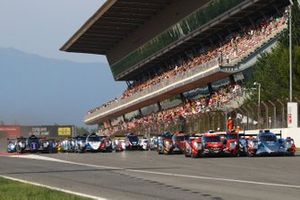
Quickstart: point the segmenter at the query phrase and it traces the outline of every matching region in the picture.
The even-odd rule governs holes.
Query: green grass
[[[34,186],[29,184],[26,184],[6,179],[0,177],[0,200],[89,200],[86,198],[84,198],[69,194],[41,187]]]

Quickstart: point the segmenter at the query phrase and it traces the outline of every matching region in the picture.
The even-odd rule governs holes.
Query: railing
[[[118,76],[119,74],[133,66],[139,62],[149,57],[154,54],[158,51],[162,49],[184,37],[207,23],[218,16],[236,6],[246,0],[214,0],[209,6],[203,9],[201,8],[191,14],[165,31],[149,41],[145,44],[122,59],[116,63],[112,64],[111,69],[114,76]]]
[[[219,66],[219,64],[218,59],[214,59],[210,61],[201,65],[194,67],[188,71],[179,73],[175,76],[171,78],[166,79],[162,79],[160,83],[152,86],[150,88],[144,89],[140,92],[138,92],[129,97],[123,99],[119,99],[118,101],[112,103],[105,107],[100,108],[92,113],[87,115],[84,120],[87,120],[98,115],[103,115],[110,110],[116,110],[123,105],[125,108],[125,104],[126,104],[126,108],[130,103],[136,103],[144,99],[144,100],[151,96],[158,95],[167,91],[175,88],[181,85],[183,85],[190,81],[193,81],[198,79],[202,76],[203,76],[202,72]]]

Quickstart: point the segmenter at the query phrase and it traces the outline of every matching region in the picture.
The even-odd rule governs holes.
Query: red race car
[[[202,138],[201,136],[203,135],[193,135],[186,140],[185,141],[185,148],[184,153],[186,157],[190,157],[194,158],[201,157],[203,152]]]
[[[225,154],[233,156],[238,156],[239,154],[239,134],[235,132],[229,132],[231,133],[224,134],[223,137],[224,137],[223,141],[224,145],[224,149],[223,150]]]
[[[206,133],[202,136],[203,151],[203,155],[208,155],[215,156],[223,155],[224,151],[224,146],[225,146],[221,138],[221,137],[220,133],[216,133],[212,131],[210,131]]]

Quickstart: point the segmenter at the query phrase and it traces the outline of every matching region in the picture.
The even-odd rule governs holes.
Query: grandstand
[[[187,1],[177,0],[108,0],[64,45],[61,50],[71,52],[85,53],[106,55],[113,75],[116,81],[126,81],[128,88],[123,95],[90,110],[84,118],[85,124],[97,124],[110,133],[132,129],[145,124],[155,124],[159,121],[175,121],[183,117],[203,112],[208,112],[238,106],[235,102],[243,99],[242,83],[249,75],[251,69],[261,52],[268,51],[275,45],[279,36],[287,27],[287,15],[286,8],[289,4],[289,0],[191,0]]]

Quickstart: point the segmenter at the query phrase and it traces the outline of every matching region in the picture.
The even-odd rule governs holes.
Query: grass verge
[[[3,200],[88,200],[88,198],[79,197],[74,195],[68,194],[61,192],[41,187],[35,186],[28,184],[22,183],[15,181],[13,181],[6,179],[0,177],[0,199]]]

